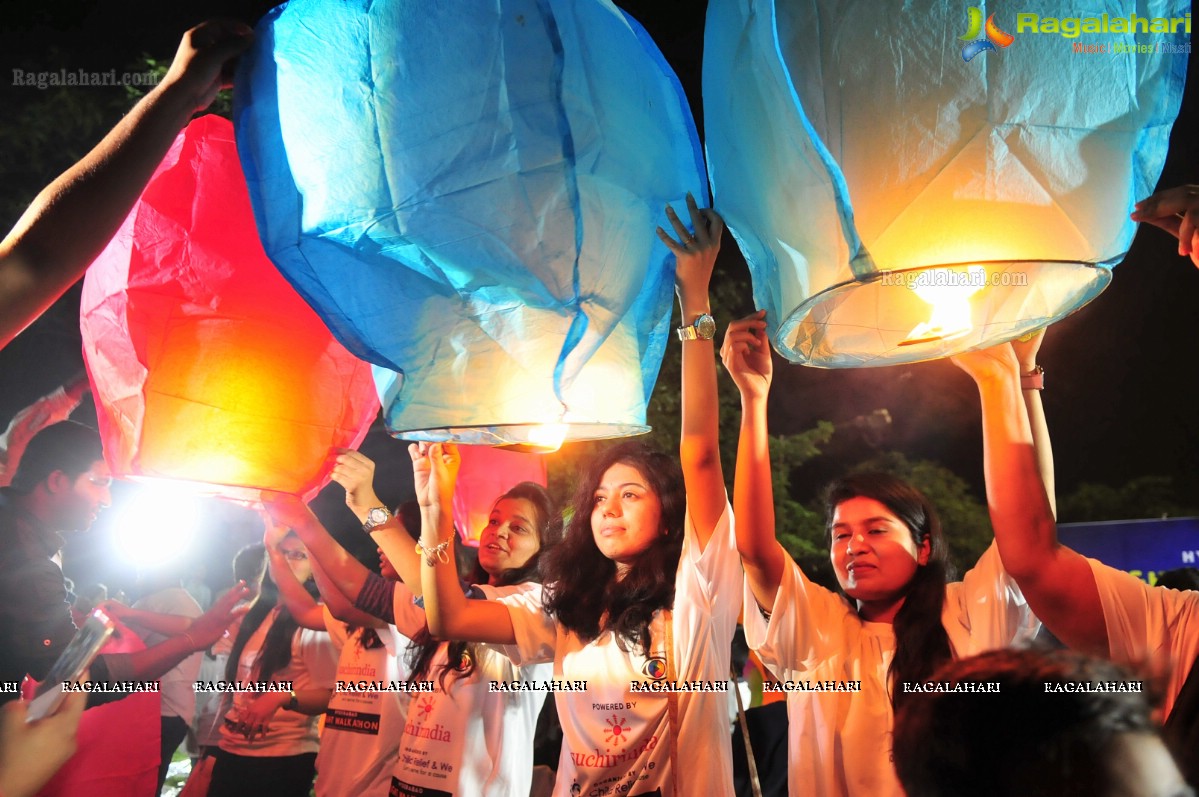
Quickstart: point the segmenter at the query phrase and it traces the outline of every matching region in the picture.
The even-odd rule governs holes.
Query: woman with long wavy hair
[[[732,772],[727,693],[731,640],[740,606],[740,574],[718,452],[716,377],[708,287],[724,223],[712,210],[701,210],[687,197],[693,231],[668,210],[677,240],[658,230],[677,258],[676,286],[683,319],[681,471],[674,459],[636,444],[619,445],[597,458],[578,489],[564,540],[545,560],[543,594],[525,593],[493,602],[465,601],[445,560],[453,542],[449,507],[457,457],[451,446],[433,446],[428,458],[438,497],[422,523],[422,575],[429,628],[439,636],[505,645],[516,661],[553,663],[558,689],[555,697],[564,735],[554,794],[731,795]]]
[[[891,732],[895,710],[907,700],[916,699],[937,667],[947,661],[1031,639],[1040,627],[1014,580],[1005,572],[994,544],[960,582],[952,582],[940,522],[929,500],[911,485],[886,473],[859,473],[836,481],[826,490],[825,504],[829,554],[840,588],[840,595],[810,582],[776,539],[766,414],[772,368],[763,312],[731,324],[722,347],[723,360],[741,394],[742,414],[733,503],[738,518],[737,543],[745,569],[745,627],[747,641],[771,671],[786,685],[789,723],[789,792],[797,797],[903,797],[891,760]],[[1021,345],[1021,352],[1034,362],[1039,338]],[[1040,402],[1038,397],[1016,395],[1015,401]]]

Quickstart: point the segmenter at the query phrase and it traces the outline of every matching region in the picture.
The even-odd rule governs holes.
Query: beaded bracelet
[[[439,562],[445,564],[449,563],[449,559],[447,551],[450,543],[448,540],[442,542],[431,548],[426,548],[419,542],[416,543],[415,548],[417,555],[424,555],[424,560],[427,565],[431,567],[435,566]]]

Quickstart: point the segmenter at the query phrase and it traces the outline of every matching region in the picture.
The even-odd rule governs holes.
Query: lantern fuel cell
[[[1163,165],[1171,127],[1179,108],[1186,67],[1183,48],[1138,48],[1135,44],[1184,42],[1182,31],[1083,32],[1076,38],[1016,29],[1014,10],[981,2],[970,8],[937,0],[713,0],[708,5],[703,86],[708,163],[716,202],[750,264],[757,306],[767,308],[772,343],[790,361],[824,367],[878,366],[931,359],[1011,340],[1071,313],[1101,293],[1132,241],[1136,226],[1127,218],[1135,201],[1151,194]],[[1181,19],[1190,8],[1184,0],[1116,3],[1110,15]],[[1109,57],[1079,57],[1073,45],[1123,44]]]

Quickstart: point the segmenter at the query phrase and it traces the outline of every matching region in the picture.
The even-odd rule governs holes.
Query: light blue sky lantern
[[[1131,205],[1154,190],[1183,88],[1190,21],[1186,0],[1107,2],[1101,15],[1088,3],[1041,3],[1034,15],[1013,4],[960,4],[931,0],[711,0],[708,8],[704,72],[705,134],[714,199],[750,263],[757,306],[767,308],[773,343],[791,361],[824,367],[877,366],[930,359],[1018,337],[1075,311],[1101,292],[1132,241]]]
[[[664,351],[673,291],[673,258],[653,233],[668,202],[681,203],[687,191],[707,196],[695,124],[676,78],[641,27],[605,0],[497,0],[443,3],[420,0],[294,0],[267,15],[241,68],[235,102],[238,142],[262,239],[272,260],[351,351],[373,363],[388,428],[402,438],[553,448],[562,439],[600,438],[645,432],[645,409]]]

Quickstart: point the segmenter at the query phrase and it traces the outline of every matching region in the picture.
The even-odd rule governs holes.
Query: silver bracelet
[[[449,539],[429,548],[425,547],[419,542],[416,543],[415,549],[418,554],[424,556],[424,560],[427,565],[431,567],[435,566],[439,562],[443,564],[449,564],[448,550],[450,543]]]

